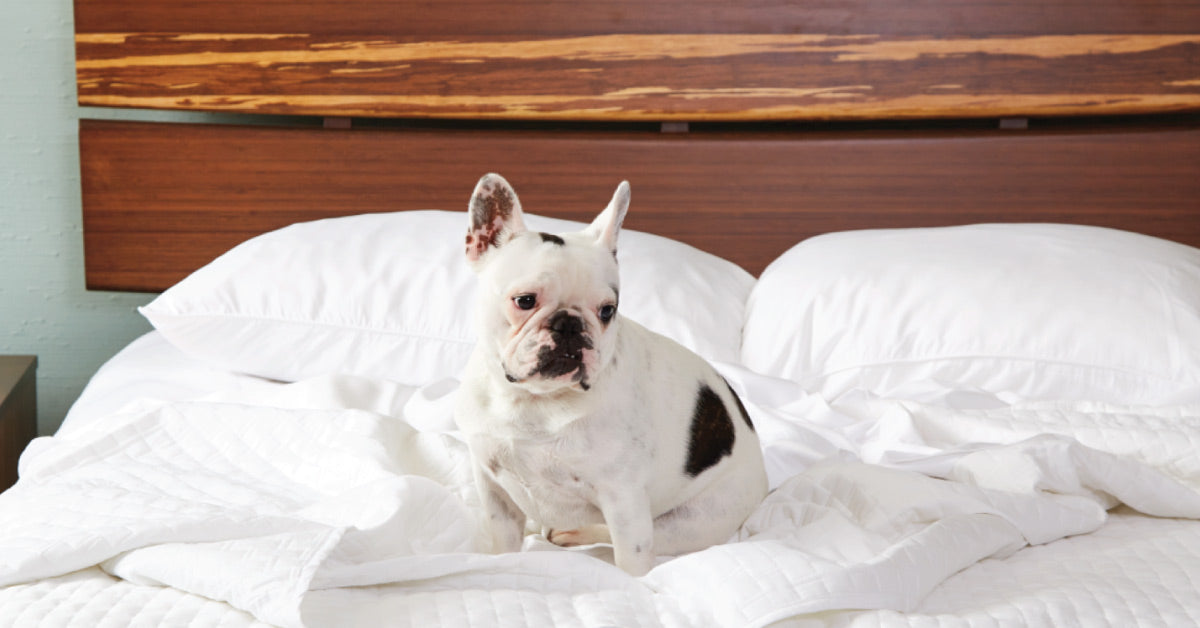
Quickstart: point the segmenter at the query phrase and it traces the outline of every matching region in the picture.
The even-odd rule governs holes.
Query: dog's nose
[[[552,317],[548,323],[548,328],[556,334],[566,337],[577,336],[581,334],[584,328],[582,320],[578,317],[565,311],[558,311]]]

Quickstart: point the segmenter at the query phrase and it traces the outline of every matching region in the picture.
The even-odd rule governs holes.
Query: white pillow
[[[1200,249],[1138,234],[1093,227],[1046,224],[1017,224],[846,232],[814,237],[793,247],[764,270],[748,301],[742,353],[746,367],[798,382],[831,398],[859,388],[884,396],[903,396],[904,387],[919,383],[943,389],[985,391],[1007,399],[1084,399],[1134,404],[1170,403],[1200,388]]]
[[[345,217],[297,224],[247,240],[174,286],[139,310],[170,342],[188,354],[233,371],[287,381],[336,372],[383,378],[417,386],[459,373],[474,347],[473,313],[476,278],[464,259],[463,244],[468,222],[466,212],[414,211]],[[754,278],[736,265],[676,241],[626,229],[619,238],[619,258],[622,268],[622,313],[712,359],[737,362],[745,302]],[[583,229],[582,223],[525,215],[530,229],[559,232]]]

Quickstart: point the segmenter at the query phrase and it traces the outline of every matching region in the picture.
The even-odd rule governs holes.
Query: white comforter
[[[532,535],[522,553],[494,556],[474,553],[479,529],[465,446],[452,434],[453,381],[413,390],[380,382],[341,377],[245,391],[204,401],[143,403],[37,441],[24,455],[19,485],[0,496],[0,586],[54,577],[95,566],[132,583],[159,584],[227,603],[262,621],[283,626],[478,625],[755,626],[831,609],[912,609],[949,576],[986,558],[1098,529],[1117,502],[1158,517],[1200,518],[1200,406],[1126,409],[1087,404],[1024,406],[959,411],[911,402],[843,399],[833,407],[786,384],[727,367],[722,370],[742,393],[762,438],[774,491],[728,544],[664,561],[644,578],[633,579],[606,562],[604,547],[561,550]]]

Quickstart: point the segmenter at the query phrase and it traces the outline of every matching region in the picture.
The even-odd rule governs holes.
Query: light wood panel
[[[1090,115],[1200,111],[1200,34],[994,36],[981,38],[803,34],[708,34],[602,35],[542,38],[398,38],[370,35],[351,38],[302,34],[214,34],[82,33],[77,36],[77,91],[81,105],[349,117],[691,121],[834,120]]]
[[[679,239],[732,260],[755,273],[787,247],[813,234],[846,229],[1023,221],[1066,222],[1124,228],[1200,246],[1200,176],[1200,122],[1193,118],[1169,125],[1135,128],[1083,127],[1068,131],[744,132],[657,133],[518,130],[390,129],[350,130],[82,121],[81,148],[87,285],[94,289],[160,291],[232,246],[256,234],[302,220],[360,213],[434,208],[464,211],[472,186],[483,172],[500,171],[514,184],[529,212],[587,221],[602,207],[621,178],[632,181],[633,201],[627,226]]]

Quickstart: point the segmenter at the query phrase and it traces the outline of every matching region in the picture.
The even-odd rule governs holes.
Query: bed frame
[[[1200,2],[1094,0],[1085,6],[1064,0],[818,0],[803,3],[778,0],[597,0],[586,3],[540,0],[520,2],[362,0],[154,2],[147,0],[75,0],[78,103],[87,106],[241,113],[229,124],[81,120],[80,141],[87,285],[90,289],[160,291],[247,237],[295,222],[330,216],[426,208],[464,209],[474,182],[485,171],[499,171],[512,181],[530,212],[579,219],[595,214],[620,178],[632,181],[634,199],[627,226],[677,238],[732,260],[754,273],[791,244],[817,233],[858,228],[1043,221],[1089,224],[1133,230],[1200,246]]]

